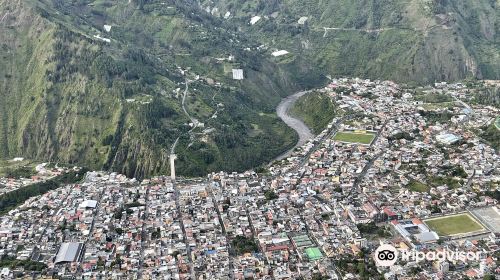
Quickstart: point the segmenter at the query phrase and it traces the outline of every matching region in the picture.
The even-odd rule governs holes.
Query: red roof
[[[412,218],[412,223],[416,225],[420,224],[424,224],[423,223],[420,219],[416,218],[414,218],[413,220]]]
[[[471,269],[467,271],[466,270],[466,275],[469,277],[475,277],[477,276],[477,272],[475,270]]]
[[[327,170],[323,168],[320,168],[315,170],[314,171],[315,174],[325,175],[327,172]]]
[[[387,214],[389,216],[396,216],[397,214],[388,208],[384,208],[384,210],[383,210],[385,214]]]

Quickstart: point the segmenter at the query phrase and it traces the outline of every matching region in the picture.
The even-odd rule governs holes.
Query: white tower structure
[[[171,177],[172,181],[175,181],[176,177],[175,172],[175,159],[177,159],[177,158],[176,154],[170,154],[170,165]]]

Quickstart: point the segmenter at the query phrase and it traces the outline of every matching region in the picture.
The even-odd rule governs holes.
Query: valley
[[[6,0],[0,0],[0,279],[180,279],[185,280],[308,279],[494,279],[500,270],[500,85],[500,0]],[[468,258],[451,258],[449,253],[464,253]]]
[[[26,157],[33,160],[58,162],[116,171],[131,177],[143,178],[169,172],[168,154],[175,141],[179,175],[196,177],[219,170],[236,171],[262,166],[304,142],[310,135],[304,127],[292,129],[277,115],[276,108],[290,94],[324,86],[330,76],[387,79],[412,85],[422,85],[444,80],[450,81],[500,78],[500,62],[498,44],[497,3],[485,0],[473,2],[403,0],[395,4],[391,1],[299,1],[293,0],[253,1],[133,0],[84,0],[72,1],[50,0],[0,0],[1,44],[0,78],[2,103],[0,107],[0,158]],[[321,132],[335,108],[327,106],[315,112],[308,104],[322,104],[313,98],[302,103],[307,110],[300,117],[314,135]],[[290,116],[284,118],[299,125]]]
[[[287,157],[292,153],[294,149],[303,145],[309,140],[314,137],[309,127],[301,120],[290,115],[290,111],[291,109],[299,98],[309,93],[310,92],[303,91],[291,95],[283,99],[277,107],[276,112],[279,118],[291,128],[295,130],[299,138],[296,145],[291,149],[278,157],[274,160],[279,160],[283,159]]]

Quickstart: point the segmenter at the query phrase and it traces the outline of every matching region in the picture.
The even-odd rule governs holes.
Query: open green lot
[[[428,103],[422,104],[422,107],[427,110],[431,110],[444,109],[450,107],[454,107],[455,103],[453,102],[442,102],[440,103]]]
[[[451,235],[468,233],[477,231],[484,230],[483,226],[468,214],[458,214],[460,215],[449,216],[427,220],[424,221],[431,229],[435,231],[441,236],[447,236]]]
[[[354,143],[369,144],[372,142],[375,137],[375,134],[371,133],[367,133],[349,132],[337,132],[334,137],[334,140],[345,142]]]
[[[408,188],[412,191],[417,192],[429,192],[430,188],[429,186],[418,181],[414,180],[413,180],[408,184]]]

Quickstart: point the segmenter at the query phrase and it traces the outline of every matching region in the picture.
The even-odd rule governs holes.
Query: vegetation
[[[420,182],[415,180],[411,180],[407,187],[412,191],[417,192],[429,192],[430,188],[429,186]]]
[[[414,140],[414,137],[410,135],[410,133],[402,131],[397,133],[393,135],[392,135],[387,138],[390,141],[399,140],[404,139],[408,141]]]
[[[483,194],[491,197],[497,200],[500,200],[500,190],[497,189],[493,191],[488,191]]]
[[[425,93],[427,94],[419,95],[415,96],[415,100],[421,101],[425,103],[445,103],[453,101],[453,99],[450,95],[437,93]]]
[[[468,176],[468,175],[465,171],[462,166],[454,166],[450,173],[451,176],[459,177],[463,178],[467,178]]]
[[[431,176],[427,178],[427,181],[430,185],[435,186],[440,186],[445,185],[449,188],[453,188],[451,189],[457,188],[461,186],[461,180],[448,176]]]
[[[467,233],[477,231],[485,229],[468,214],[460,214],[458,215],[450,216],[428,220],[424,221],[428,226],[435,231],[441,236],[447,236],[456,234]]]
[[[155,232],[154,230],[151,234],[151,239],[157,239],[161,237],[161,232],[160,228],[157,228]]]
[[[131,202],[133,203],[129,203],[125,205],[125,209],[129,208],[138,207],[145,206],[145,205],[138,202]]]
[[[35,169],[29,166],[23,166],[15,169],[12,169],[8,168],[4,169],[4,176],[8,178],[29,178],[33,175],[35,174]]]
[[[442,213],[442,211],[438,205],[434,204],[435,205],[429,206],[426,208],[431,211],[432,214]]]
[[[494,1],[485,0],[477,1],[424,1],[412,0],[395,2],[387,0],[371,2],[342,0],[334,1],[301,1],[297,0],[275,1],[248,0],[250,1],[224,0],[214,1],[202,0],[203,7],[217,7],[219,11],[216,15],[222,18],[227,11],[231,12],[232,21],[237,21],[243,30],[253,36],[258,45],[265,44],[278,49],[287,49],[292,54],[281,62],[299,69],[321,70],[334,76],[354,76],[386,79],[425,84],[443,80],[457,80],[469,77],[481,77],[489,79],[499,79],[500,60],[494,34],[488,31],[484,27],[494,30],[494,23],[498,13]],[[255,15],[270,16],[254,25],[248,25],[249,18]],[[435,14],[445,15],[458,12],[460,13],[451,21]],[[308,20],[303,26],[296,22],[302,16],[307,16]],[[477,63],[477,67],[471,67],[466,63],[469,58]],[[332,27],[338,29],[325,31],[322,27]]]
[[[302,83],[294,83],[290,74],[257,51],[244,51],[250,41],[242,34],[234,34],[235,27],[207,14],[198,7],[182,1],[172,1],[173,10],[157,1],[114,2],[105,4],[83,5],[81,1],[56,1],[34,0],[11,6],[7,0],[0,3],[0,12],[8,11],[7,25],[14,27],[0,33],[1,48],[10,55],[0,63],[0,77],[5,87],[0,92],[1,105],[0,124],[0,159],[21,155],[28,158],[78,164],[95,169],[110,169],[137,178],[169,172],[169,164],[164,155],[179,136],[176,165],[178,175],[198,176],[217,170],[240,171],[261,165],[295,145],[297,135],[274,115],[274,110],[281,97],[302,87]],[[186,108],[190,115],[204,123],[206,130],[198,128],[190,133],[189,120],[182,110],[180,96],[175,93],[176,88],[183,88],[185,78],[177,68],[190,69],[186,76],[193,80],[197,74],[201,79],[191,82],[186,102]],[[234,63],[245,70],[245,81],[233,81],[216,58],[227,57],[231,54],[236,58]],[[100,36],[112,39],[110,43],[94,38],[97,30],[102,30],[102,25],[113,22],[118,23]],[[210,84],[208,79],[220,81],[221,87]],[[27,32],[34,25],[38,26],[40,32]]]
[[[359,229],[362,234],[376,235],[380,237],[387,237],[391,236],[390,232],[389,232],[383,227],[379,227],[373,222],[369,222],[371,223],[363,224],[357,224],[357,228]]]
[[[474,95],[472,102],[476,104],[480,104],[484,105],[493,106],[499,108],[500,108],[500,88],[496,86],[488,86],[484,88],[480,88]]]
[[[312,280],[329,280],[330,278],[330,277],[326,275],[322,275],[321,273],[314,273],[312,276]]]
[[[265,192],[264,195],[267,201],[273,200],[278,198],[279,197],[273,190],[269,190]]]
[[[385,0],[367,4],[362,1],[341,0],[337,1],[270,1],[250,0],[190,1],[170,0],[166,6],[158,0],[110,1],[0,1],[0,14],[7,15],[2,21],[8,28],[0,33],[0,49],[7,54],[0,63],[0,77],[3,87],[0,92],[0,158],[10,158],[15,156],[81,165],[96,169],[109,169],[139,178],[169,172],[169,164],[165,154],[179,136],[177,169],[179,175],[196,176],[219,170],[240,171],[261,165],[295,145],[296,135],[276,117],[274,110],[281,97],[302,89],[323,86],[327,80],[324,75],[365,77],[419,83],[478,77],[496,79],[500,78],[498,50],[491,33],[497,10],[490,0],[426,2],[413,0],[396,2]],[[314,96],[310,104],[317,104],[320,111],[309,105],[301,109],[314,112],[305,120],[318,133],[336,108]],[[196,128],[188,134],[190,121],[182,109],[181,102],[185,79],[194,80],[197,75],[201,78],[191,83],[185,106],[190,115],[204,123],[206,128]],[[233,81],[227,71],[234,67],[245,69],[245,80]],[[273,49],[287,49],[291,55],[274,60],[268,52]],[[450,112],[426,116],[432,121],[449,120]],[[259,23],[249,26],[248,20],[251,15],[265,15]],[[434,13],[453,14],[455,20],[443,21]],[[309,16],[306,24],[297,24],[298,15]],[[219,8],[213,15],[205,11],[207,6]],[[218,61],[230,55],[235,56],[233,61]],[[113,25],[109,32],[103,30],[104,23]],[[222,18],[227,11],[231,12],[231,21]],[[183,76],[178,69],[191,69]],[[98,33],[110,42],[95,38]],[[260,44],[268,46],[269,50],[259,49]],[[324,27],[339,28],[325,32]]]
[[[82,168],[80,171],[71,171],[67,173],[64,173],[57,177],[49,180],[32,184],[22,187],[10,192],[4,194],[0,196],[0,214],[6,213],[17,206],[21,204],[28,199],[34,196],[45,194],[47,192],[58,188],[63,185],[75,183],[82,179],[87,170]]]
[[[495,150],[500,151],[500,129],[495,126],[495,124],[491,124],[491,125],[487,127],[482,129],[483,132],[479,135],[482,138],[487,141]]]
[[[334,101],[328,94],[324,93],[317,92],[313,92],[305,95],[299,98],[291,109],[291,114],[300,119],[303,120],[306,125],[311,128],[311,129],[314,134],[318,134],[322,132],[327,126],[335,116],[337,109]]]
[[[370,258],[362,259],[358,259],[345,257],[341,257],[340,259],[335,261],[337,267],[342,271],[346,273],[352,273],[356,275],[361,279],[365,280],[372,279],[384,279],[384,277],[378,273],[374,261]]]
[[[422,105],[423,108],[427,110],[436,110],[451,109],[453,108],[455,104],[452,102],[445,102],[441,103],[426,103]]]
[[[18,178],[23,177],[28,178],[35,174],[35,164],[25,159],[21,161],[5,160],[0,159],[0,177],[5,177]]]
[[[254,240],[250,238],[248,238],[244,236],[238,235],[233,239],[231,240],[231,244],[235,251],[237,255],[241,255],[247,253],[251,253],[256,252],[258,251],[258,247]]]
[[[337,132],[334,137],[334,141],[335,140],[343,142],[353,143],[370,144],[373,140],[375,137],[375,135],[371,133],[364,133],[344,132]]]
[[[441,123],[446,123],[450,121],[453,116],[453,113],[447,110],[443,111],[438,111],[440,112],[432,111],[419,111],[419,114],[423,116],[430,124]]]
[[[7,256],[3,256],[0,261],[0,267],[7,267],[11,269],[22,268],[26,271],[37,271],[39,272],[47,268],[47,265],[41,262],[34,261],[30,260],[19,260],[14,257]]]

